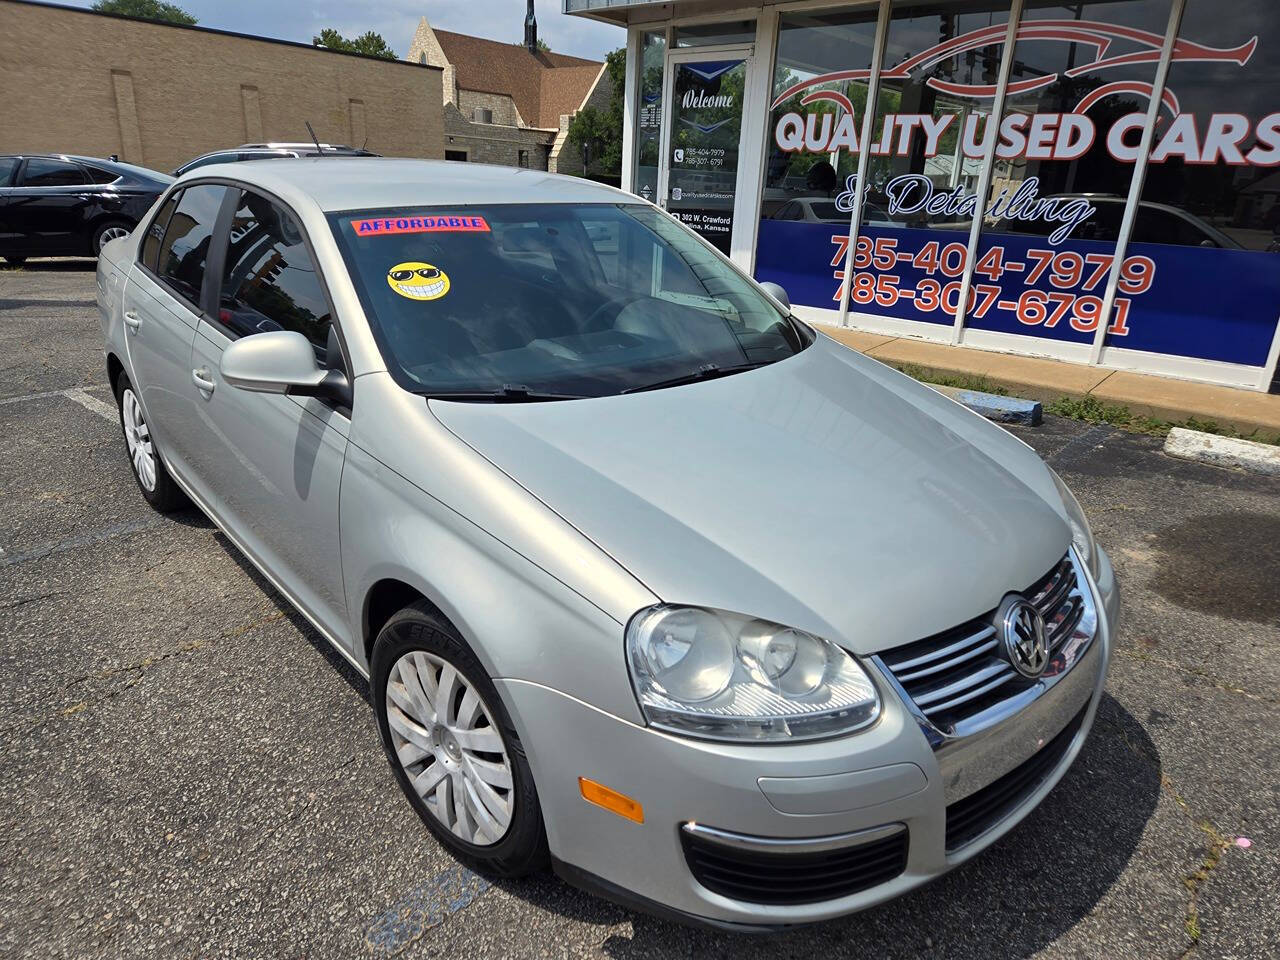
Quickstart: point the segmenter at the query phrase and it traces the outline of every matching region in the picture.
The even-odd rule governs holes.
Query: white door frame
[[[676,111],[670,98],[674,97],[674,70],[679,63],[709,60],[743,60],[745,64],[744,90],[733,207],[733,226],[730,241],[730,258],[742,269],[750,271],[752,266],[756,226],[754,219],[754,191],[759,182],[762,161],[756,148],[764,118],[758,115],[761,107],[749,96],[757,66],[754,43],[719,46],[702,46],[679,48],[668,47],[665,53],[661,134],[656,203],[666,210],[669,192],[672,121]]]

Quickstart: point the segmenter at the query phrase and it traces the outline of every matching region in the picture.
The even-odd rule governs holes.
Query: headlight
[[[641,708],[652,726],[682,734],[718,740],[775,741],[827,737],[856,730],[875,721],[881,709],[876,689],[863,668],[842,648],[805,632],[745,616],[702,608],[659,605],[636,613],[625,632],[628,660]]]
[[[1074,546],[1077,552],[1093,576],[1097,576],[1095,542],[1087,518],[1077,499],[1056,472],[1049,469],[1065,508]]]

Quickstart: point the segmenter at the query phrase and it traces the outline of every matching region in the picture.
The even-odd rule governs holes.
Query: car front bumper
[[[772,928],[823,920],[865,909],[929,882],[994,843],[1041,802],[1073,762],[1089,732],[1100,700],[1119,614],[1119,594],[1109,560],[1100,550],[1099,575],[1091,587],[1099,621],[1094,642],[1056,686],[1023,710],[984,733],[977,757],[986,762],[999,754],[1005,770],[1031,765],[1033,757],[1062,731],[1050,770],[979,837],[950,852],[946,849],[947,795],[937,755],[908,709],[879,678],[884,707],[880,720],[867,731],[828,741],[779,745],[730,744],[683,739],[622,720],[544,686],[517,680],[497,681],[522,737],[538,789],[551,852],[561,876],[598,893],[673,918],[744,929]],[[684,847],[688,824],[704,825],[747,844],[793,841],[802,845],[837,837],[848,844],[906,827],[906,866],[896,876],[847,896],[795,904],[749,902],[715,892],[696,880]],[[634,823],[582,799],[578,778],[585,777],[631,797],[643,806],[644,823]]]

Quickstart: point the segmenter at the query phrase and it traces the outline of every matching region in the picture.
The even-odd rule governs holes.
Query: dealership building
[[[731,0],[562,0],[564,12],[624,25],[628,28],[623,186],[669,210],[759,279],[780,283],[798,314],[813,322],[1263,390],[1275,389],[1280,340],[1280,5],[1273,0],[973,0],[938,2],[810,0],[747,7]]]

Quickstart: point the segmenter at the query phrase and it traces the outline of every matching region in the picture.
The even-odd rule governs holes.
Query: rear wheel
[[[488,675],[459,634],[424,602],[400,610],[380,631],[374,647],[372,670],[374,704],[383,744],[396,778],[410,802],[438,839],[458,855],[504,876],[519,876],[541,868],[548,858],[536,788],[523,748]]]
[[[132,228],[130,224],[120,221],[109,221],[99,225],[95,230],[92,239],[92,251],[95,256],[100,255],[103,247],[107,243],[115,239],[126,236],[131,232]]]
[[[126,374],[121,371],[115,386],[121,425],[135,478],[146,500],[159,512],[168,513],[188,506],[191,502],[172,479],[160,457],[136,393]]]
[[[16,255],[7,255],[2,258],[6,261],[5,262],[15,266],[20,265],[26,262],[27,258],[26,256]]]

